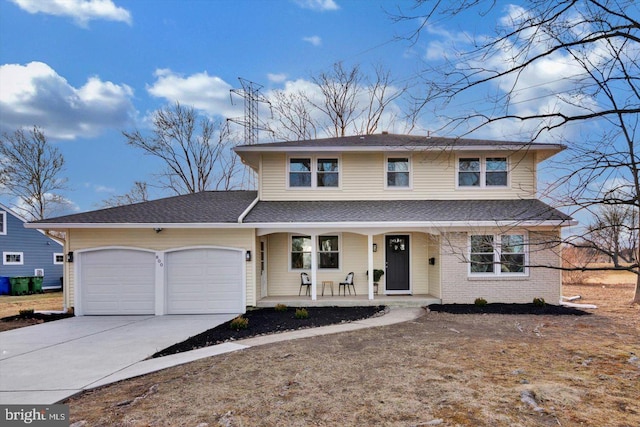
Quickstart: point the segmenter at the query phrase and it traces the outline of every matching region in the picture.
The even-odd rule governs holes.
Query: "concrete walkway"
[[[387,314],[354,322],[263,336],[236,341],[154,359],[144,360],[155,352],[232,319],[234,315],[97,317],[89,316],[72,318],[0,333],[0,404],[52,404],[82,391],[208,357],[270,343],[387,325],[413,320],[425,312],[420,308],[391,308]]]

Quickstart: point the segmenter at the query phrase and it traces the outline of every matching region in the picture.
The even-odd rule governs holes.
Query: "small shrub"
[[[488,305],[487,304],[487,300],[481,297],[475,299],[474,303],[476,306],[480,306],[480,307]]]
[[[23,309],[19,310],[19,315],[22,317],[29,317],[33,315],[34,313],[34,309],[32,308],[28,309]]]
[[[543,307],[547,304],[546,303],[544,299],[545,298],[534,298],[533,301],[533,305],[537,307]]]
[[[300,309],[296,309],[295,316],[296,319],[305,319],[309,317],[309,315],[308,311],[304,308],[298,308]]]
[[[274,308],[276,312],[283,312],[287,311],[287,305],[283,304],[277,304]]]
[[[247,329],[249,325],[249,319],[246,318],[241,315],[232,320],[230,324],[230,328],[237,331],[244,329]]]

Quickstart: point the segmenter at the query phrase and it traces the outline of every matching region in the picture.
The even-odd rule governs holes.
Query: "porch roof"
[[[568,223],[572,221],[571,217],[536,199],[522,199],[518,200],[411,200],[355,201],[259,201],[243,220],[245,224],[257,223],[261,224],[278,223],[398,223],[404,222],[455,223],[504,222],[541,223],[545,222]]]

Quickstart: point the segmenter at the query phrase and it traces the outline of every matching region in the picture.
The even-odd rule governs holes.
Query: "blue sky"
[[[341,60],[348,66],[359,64],[368,72],[376,64],[389,69],[398,86],[414,82],[417,72],[426,64],[443,60],[450,42],[467,42],[470,37],[492,32],[497,23],[516,9],[508,2],[500,0],[488,15],[467,14],[463,17],[430,26],[415,44],[398,38],[417,29],[419,22],[413,19],[394,24],[389,14],[401,8],[410,13],[414,1],[400,0],[161,0],[0,0],[0,132],[11,132],[20,127],[38,125],[63,154],[67,163],[65,173],[69,188],[64,194],[76,211],[96,209],[103,200],[129,191],[135,181],[153,181],[151,176],[161,165],[126,144],[122,130],[144,129],[152,112],[177,100],[212,117],[241,117],[243,112],[241,100],[230,101],[230,89],[239,87],[238,76],[259,83],[266,97],[274,90],[289,90],[311,87],[311,76],[327,70]],[[541,81],[559,82],[565,70],[550,67],[542,73],[530,75],[528,93]],[[425,114],[412,132],[422,134],[439,127],[436,119]],[[480,136],[518,138],[520,129],[507,129],[503,126],[498,130],[487,129]],[[403,133],[403,123],[388,121],[381,130]],[[522,103],[523,108],[544,108],[545,100],[535,95],[535,103]],[[1,202],[11,205],[13,200],[0,197]]]

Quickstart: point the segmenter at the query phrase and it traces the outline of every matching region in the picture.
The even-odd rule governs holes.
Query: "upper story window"
[[[55,265],[59,265],[64,264],[64,254],[62,253],[54,253],[53,256],[53,264]]]
[[[311,187],[311,158],[291,158],[289,161],[289,187]]]
[[[5,235],[7,234],[7,230],[6,219],[7,215],[6,212],[2,211],[0,211],[0,235]]]
[[[22,265],[24,264],[23,253],[21,252],[3,252],[3,265]]]
[[[340,182],[339,175],[339,162],[338,158],[317,158],[308,157],[304,158],[289,158],[289,188],[296,188],[300,187],[305,188],[318,187],[316,188],[338,187]]]
[[[506,157],[467,157],[458,159],[458,187],[506,187],[508,184],[508,163]]]
[[[506,235],[470,235],[470,275],[476,275],[526,274],[526,259],[525,236],[522,234],[510,234]]]
[[[332,158],[318,158],[317,161],[317,187],[338,187],[339,181],[338,159]]]
[[[387,178],[386,182],[387,188],[410,188],[410,159],[407,157],[387,157],[386,179]]]

